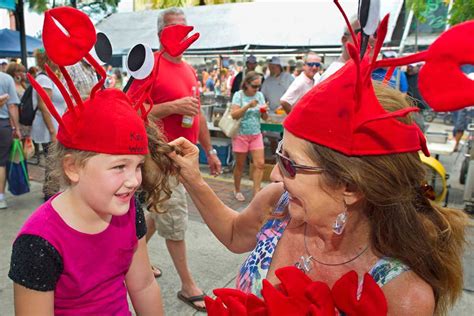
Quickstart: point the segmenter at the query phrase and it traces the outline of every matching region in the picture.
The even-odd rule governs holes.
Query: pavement
[[[189,203],[189,224],[186,237],[188,262],[193,276],[198,284],[206,293],[211,294],[213,289],[224,287],[234,287],[236,274],[247,254],[234,254],[227,250],[212,234],[203,221],[192,201],[188,197]],[[11,252],[11,245],[21,225],[27,218],[42,202],[41,183],[43,178],[44,170],[41,166],[29,165],[29,171],[31,180],[31,192],[21,196],[14,196],[7,194],[8,209],[0,211],[0,315],[14,315],[12,281],[7,277]],[[176,295],[180,287],[180,282],[167,250],[163,239],[155,236],[149,241],[149,252],[152,263],[157,265],[163,270],[163,276],[157,280],[161,288],[165,311],[167,315],[197,315],[201,314],[177,299]],[[468,238],[471,243],[466,250],[464,257],[465,281],[464,290],[460,299],[448,315],[471,316],[474,309],[474,250],[471,245],[474,240],[474,224],[468,227]],[[440,160],[451,176],[449,181],[451,185],[449,207],[462,208],[462,194],[463,186],[458,184],[459,172],[461,159],[455,154],[441,156]],[[229,206],[238,211],[243,210],[248,203],[236,201],[233,197],[233,185],[231,172],[218,178],[206,177],[206,180],[219,197]],[[251,195],[251,181],[243,180],[242,190],[248,201]],[[438,124],[431,124],[430,129],[435,130],[449,129],[451,127]],[[206,174],[206,166],[202,166],[202,172]]]

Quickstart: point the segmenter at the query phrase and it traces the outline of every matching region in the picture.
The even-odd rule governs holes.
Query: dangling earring
[[[340,235],[342,234],[345,227],[348,215],[347,212],[347,205],[345,201],[346,200],[343,200],[344,206],[344,211],[339,214],[338,215],[333,225],[333,232],[338,235]]]

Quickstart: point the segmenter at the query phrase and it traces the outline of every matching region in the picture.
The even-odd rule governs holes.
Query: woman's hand
[[[256,99],[251,100],[248,104],[247,104],[249,108],[252,108],[257,106],[258,104],[258,100]]]
[[[181,137],[169,143],[169,145],[176,147],[176,151],[167,155],[174,160],[176,164],[180,167],[180,180],[183,182],[194,182],[201,178],[199,166],[199,150],[197,146],[193,144],[188,140],[183,137]]]

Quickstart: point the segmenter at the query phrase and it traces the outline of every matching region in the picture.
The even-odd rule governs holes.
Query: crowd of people
[[[446,313],[459,297],[462,290],[462,258],[467,220],[462,212],[433,204],[424,193],[424,170],[417,152],[427,150],[419,128],[407,114],[410,106],[406,92],[418,99],[418,92],[406,82],[406,91],[400,84],[400,68],[391,75],[387,69],[372,73],[375,58],[358,59],[359,52],[350,54],[346,44],[357,45],[355,31],[361,28],[355,19],[341,37],[342,55],[325,68],[322,58],[314,52],[306,52],[299,63],[286,67],[278,56],[270,57],[266,70],[253,55],[248,56],[243,69],[213,68],[198,72],[183,59],[183,52],[193,41],[182,42],[180,27],[187,24],[185,13],[177,7],[159,11],[157,35],[165,44],[155,55],[155,64],[160,70],[158,76],[132,80],[127,93],[121,91],[127,80],[120,70],[104,69],[80,60],[66,68],[66,56],[50,55],[56,45],[37,50],[35,75],[27,83],[23,66],[12,62],[0,78],[0,204],[5,209],[5,169],[12,138],[31,137],[48,156],[43,190],[44,202],[23,225],[13,244],[9,277],[14,283],[15,310],[19,315],[38,314],[130,314],[127,293],[137,314],[163,315],[160,287],[153,279],[161,276],[162,270],[149,262],[147,243],[156,231],[163,238],[181,282],[177,297],[198,311],[206,311],[205,295],[189,270],[185,239],[188,217],[187,193],[192,199],[204,221],[223,246],[236,253],[250,252],[237,275],[237,290],[261,297],[265,281],[275,286],[279,283],[279,268],[295,266],[304,273],[310,282],[319,281],[331,287],[350,271],[371,276],[382,291],[389,315],[429,315]],[[239,133],[231,140],[236,162],[234,170],[235,199],[245,201],[240,186],[244,164],[250,153],[254,164],[253,197],[246,208],[238,212],[225,205],[204,180],[199,168],[197,141],[205,151],[211,175],[218,176],[222,171],[221,163],[213,146],[205,117],[201,111],[198,90],[231,96],[231,116],[240,122]],[[276,163],[271,174],[272,183],[262,187],[264,145],[260,122],[276,111],[287,113],[283,134],[268,135],[275,140]],[[20,127],[18,109],[22,95],[30,83],[33,87],[33,108],[37,108],[31,129]],[[67,19],[77,19],[85,26],[93,24],[72,9]],[[371,36],[370,43],[379,50],[384,39]],[[407,67],[408,77],[417,74],[418,64]],[[92,35],[83,29],[83,39]],[[338,305],[340,314],[349,312]]]

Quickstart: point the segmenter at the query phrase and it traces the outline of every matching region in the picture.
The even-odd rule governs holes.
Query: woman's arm
[[[164,314],[160,288],[156,281],[150,268],[151,265],[149,260],[146,242],[146,238],[142,237],[138,242],[138,247],[133,256],[131,265],[126,275],[125,281],[130,298],[137,315],[162,315]]]
[[[199,149],[184,138],[179,138],[169,144],[179,147],[181,151],[181,156],[174,153],[169,155],[180,167],[180,179],[186,188],[204,220],[213,233],[219,240],[225,246],[233,252],[238,253],[246,252],[251,250],[255,247],[256,239],[256,235],[283,192],[283,186],[280,184],[272,184],[267,186],[257,194],[247,208],[240,213],[226,206],[202,178],[199,171],[198,159]]]
[[[256,105],[256,100],[252,100],[252,101],[245,105],[246,106],[241,107],[238,105],[232,104],[231,113],[232,118],[235,119],[239,119],[243,117],[248,109]],[[255,105],[253,105],[253,101],[255,101]]]
[[[56,137],[56,130],[53,124],[52,117],[47,107],[38,93],[37,95],[38,105],[38,110],[42,113],[43,119],[48,130],[51,136],[51,141],[55,141]],[[52,97],[52,89],[44,88],[44,90],[48,95],[51,100]]]
[[[14,294],[15,316],[27,316],[31,315],[46,316],[50,316],[54,315],[54,291],[43,292],[29,289],[21,285],[14,283]]]

